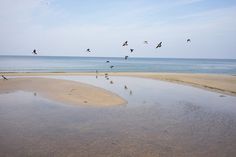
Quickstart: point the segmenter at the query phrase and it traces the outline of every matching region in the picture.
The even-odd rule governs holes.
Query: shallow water
[[[63,76],[55,78],[60,78],[79,81],[92,84],[112,91],[125,98],[129,103],[125,105],[105,108],[67,105],[56,102],[43,98],[38,94],[20,91],[0,95],[0,156],[90,156],[139,156],[192,157],[207,156],[218,157],[227,156],[231,157],[236,155],[236,97],[224,95],[207,91],[201,89],[154,80],[128,77],[110,77],[109,81],[102,77],[91,77],[73,76],[68,77]],[[124,89],[125,84],[128,89]],[[110,84],[111,79],[114,83]]]

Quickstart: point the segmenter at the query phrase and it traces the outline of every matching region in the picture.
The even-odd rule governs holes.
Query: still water
[[[218,157],[227,156],[231,157],[236,155],[236,97],[211,92],[187,86],[179,85],[155,80],[138,78],[124,77],[110,77],[109,81],[102,77],[94,77],[72,76],[68,77],[63,76],[55,78],[60,78],[88,83],[107,89],[121,96],[127,100],[128,104],[122,106],[106,107],[101,108],[97,107],[74,106],[51,101],[41,97],[40,94],[34,95],[34,93],[19,91],[12,93],[0,94],[0,156],[68,156],[72,157],[76,156],[96,156],[100,157],[107,156],[122,156],[131,157],[135,156],[140,157],[146,156],[155,157],[161,156],[168,157],[197,157],[201,156]],[[114,84],[109,84],[111,79]],[[123,88],[126,85],[128,89]]]

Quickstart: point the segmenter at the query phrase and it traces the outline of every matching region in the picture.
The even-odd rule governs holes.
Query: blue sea
[[[75,57],[53,56],[0,56],[0,72],[94,72],[97,70],[101,72],[111,72],[109,71],[118,72],[164,72],[187,73],[208,73],[223,74],[227,74],[236,75],[236,59],[184,59],[162,58],[129,58],[126,61],[124,58],[112,57]],[[112,64],[115,68],[109,68]],[[106,63],[109,59],[110,63]]]

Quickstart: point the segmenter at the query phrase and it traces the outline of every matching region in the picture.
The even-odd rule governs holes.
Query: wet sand
[[[197,88],[152,79],[117,76],[109,77],[115,83],[112,84],[102,76],[97,78],[93,76],[52,76],[55,78],[70,80],[86,83],[99,87],[118,94],[127,101],[127,105],[121,105],[110,107],[93,107],[69,105],[61,105],[58,101],[56,102],[39,95],[34,96],[33,92],[27,92],[19,91],[8,93],[0,94],[0,156],[5,157],[12,156],[16,157],[27,156],[52,156],[63,157],[67,156],[74,157],[101,157],[108,156],[115,157],[119,156],[132,157],[156,157],[160,156],[169,157],[197,157],[201,156],[208,157],[218,157],[227,156],[232,157],[236,155],[236,97],[227,95],[221,97],[219,93],[211,92]],[[129,88],[124,90],[124,84]],[[132,95],[129,94],[129,90],[133,91]]]
[[[153,73],[133,72],[112,72],[108,74],[111,76],[122,76],[141,77],[155,79],[166,81],[183,84],[186,85],[190,85],[195,87],[202,88],[208,90],[236,96],[236,76],[234,75],[208,74],[197,74],[177,73]],[[103,75],[106,73],[97,73],[99,74],[93,73],[3,73],[7,76],[88,76]]]
[[[11,78],[7,80],[0,80],[0,94],[12,92],[17,91],[28,91],[32,92],[36,95],[41,95],[47,98],[67,104],[79,105],[98,106],[108,106],[121,105],[127,103],[124,99],[113,93],[103,89],[90,85],[73,81],[64,80],[48,78]]]

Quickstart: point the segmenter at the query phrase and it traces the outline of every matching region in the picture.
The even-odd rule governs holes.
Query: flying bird
[[[122,46],[128,46],[128,41],[125,41]]]
[[[2,77],[4,80],[8,80],[3,74]]]
[[[125,60],[129,59],[128,58],[128,56],[125,56]]]
[[[113,81],[110,81],[110,84],[113,84]]]
[[[87,49],[86,52],[91,52],[90,49]]]
[[[131,53],[135,50],[134,49],[130,49]]]
[[[114,65],[110,66],[111,70],[114,66],[112,66]]]
[[[187,39],[187,43],[192,41],[191,40],[191,39]]]
[[[144,44],[148,44],[148,41],[144,41]]]
[[[156,47],[156,48],[160,48],[162,46],[162,42],[160,42]]]
[[[34,49],[32,53],[35,55],[37,55],[36,49]]]
[[[106,63],[110,63],[110,61],[106,61]]]

